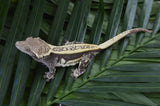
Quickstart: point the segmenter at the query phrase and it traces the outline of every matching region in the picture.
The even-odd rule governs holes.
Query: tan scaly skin
[[[17,41],[15,45],[21,51],[29,55],[35,60],[44,64],[49,68],[49,72],[45,72],[44,78],[48,78],[47,79],[48,82],[50,79],[54,79],[54,76],[56,69],[55,67],[61,67],[72,66],[79,63],[79,64],[78,68],[74,69],[72,75],[75,78],[79,77],[81,75],[85,72],[85,69],[92,58],[100,51],[107,48],[115,43],[119,40],[128,35],[129,34],[137,32],[146,32],[151,33],[152,31],[142,28],[137,28],[129,30],[123,32],[107,41],[99,45],[92,44],[88,44],[74,41],[75,42],[66,42],[66,44],[61,46],[57,46],[46,43],[46,42],[38,37],[39,38],[35,38],[29,37],[24,41]]]

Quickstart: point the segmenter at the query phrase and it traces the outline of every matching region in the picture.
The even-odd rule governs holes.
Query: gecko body
[[[78,64],[79,64],[78,68],[72,70],[72,75],[75,79],[76,78],[83,74],[88,64],[93,57],[102,50],[107,48],[115,43],[119,40],[126,36],[126,35],[137,32],[147,32],[151,33],[151,31],[146,29],[140,28],[136,28],[134,29],[128,30],[123,32],[107,41],[99,45],[92,44],[88,44],[74,41],[72,42],[67,42],[63,45],[61,46],[57,46],[46,43],[46,42],[38,37],[36,38],[29,37],[24,41],[17,41],[15,45],[21,51],[29,55],[35,60],[44,64],[49,68],[49,72],[45,72],[44,78],[47,78],[47,81],[51,80],[49,79],[54,79],[54,75],[56,70],[56,67],[61,67],[72,66]]]

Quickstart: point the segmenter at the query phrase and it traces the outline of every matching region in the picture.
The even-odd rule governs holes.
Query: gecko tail
[[[150,33],[153,31],[142,28],[133,28],[135,29],[131,29],[123,32],[114,37],[107,41],[97,46],[101,49],[103,49],[107,48],[115,43],[126,36],[132,33],[141,32],[146,32]]]

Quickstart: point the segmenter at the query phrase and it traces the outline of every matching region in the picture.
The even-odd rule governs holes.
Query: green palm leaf
[[[160,103],[160,64],[159,66],[160,58],[160,45],[159,41],[160,33],[160,2],[157,0],[91,0],[53,0],[49,1],[41,0],[32,0],[31,2],[27,0],[20,0],[16,1],[12,0],[0,0],[0,53],[1,57],[0,68],[0,106],[36,106],[49,106],[56,103],[71,106],[125,106],[123,105],[132,106],[158,106]],[[30,36],[38,36],[52,44],[58,45],[62,44],[65,40],[73,41],[74,40],[89,43],[99,44],[126,30],[134,28],[135,27],[142,27],[153,30],[152,34],[143,33],[131,34],[117,43],[103,51],[96,56],[94,58],[88,66],[86,73],[75,80],[70,76],[72,67],[61,68],[57,68],[57,72],[54,79],[48,83],[43,79],[43,75],[48,69],[42,65],[32,60],[29,56],[19,52],[14,46],[15,41],[24,39]],[[11,17],[10,13],[15,14]]]

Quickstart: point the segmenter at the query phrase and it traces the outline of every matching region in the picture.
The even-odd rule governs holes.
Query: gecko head
[[[19,50],[31,56],[35,56],[38,58],[44,57],[42,56],[47,53],[51,49],[49,45],[44,41],[42,40],[38,37],[36,38],[29,37],[24,41],[17,41],[15,45]]]

